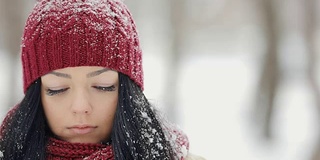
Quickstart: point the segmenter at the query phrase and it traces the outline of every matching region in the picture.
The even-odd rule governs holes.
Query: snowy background
[[[276,98],[274,116],[272,120],[272,139],[268,140],[262,137],[260,132],[256,129],[253,111],[255,106],[254,101],[261,69],[263,61],[263,51],[265,46],[260,27],[257,23],[256,10],[251,8],[254,6],[250,0],[243,0],[239,1],[233,0],[200,0],[198,1],[188,1],[187,9],[190,17],[201,16],[197,19],[214,19],[210,23],[203,26],[197,26],[187,32],[183,44],[183,52],[176,70],[178,84],[171,89],[177,91],[175,106],[178,110],[175,121],[189,136],[191,152],[204,157],[208,160],[231,160],[235,159],[254,160],[306,160],[310,159],[319,134],[318,124],[319,120],[318,109],[315,104],[313,94],[305,75],[306,59],[299,31],[293,29],[289,30],[283,35],[284,39],[281,45],[281,66],[284,73]],[[168,20],[170,16],[168,7],[169,1],[162,0],[141,0],[133,1],[127,0],[128,5],[136,21],[144,54],[145,88],[145,93],[152,103],[156,104],[164,113],[170,115],[167,111],[165,98],[171,91],[166,89],[166,81],[170,78],[167,73],[173,70],[169,66],[172,29]],[[9,98],[6,93],[16,87],[17,103],[22,96],[22,79],[20,59],[10,59],[7,51],[1,43],[6,40],[1,35],[0,39],[0,90],[1,118],[8,108]],[[13,85],[7,78],[9,74],[14,74],[17,80]],[[26,6],[26,14],[32,5],[29,1]],[[13,63],[16,70],[7,70]],[[288,2],[299,4],[297,0],[288,0]]]

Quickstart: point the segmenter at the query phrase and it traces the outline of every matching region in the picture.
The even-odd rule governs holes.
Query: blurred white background
[[[320,152],[318,148],[319,136],[320,109],[318,53],[319,31],[318,18],[319,0],[286,0],[280,1],[262,0],[136,0],[125,0],[136,22],[139,33],[144,55],[145,91],[146,96],[168,116],[170,120],[178,124],[189,136],[191,152],[204,157],[209,160],[219,159],[224,160],[242,159],[249,160],[318,160]],[[22,88],[22,77],[19,53],[20,38],[22,34],[23,24],[35,1],[19,0],[1,0],[0,5],[0,89],[1,118],[6,111],[23,97]]]

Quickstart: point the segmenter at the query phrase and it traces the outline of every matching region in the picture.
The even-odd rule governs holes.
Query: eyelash
[[[104,92],[111,91],[115,91],[115,86],[114,85],[107,87],[98,86],[94,86],[92,87],[100,91]]]
[[[70,88],[65,88],[57,90],[47,89],[46,94],[47,92],[47,95],[51,96],[59,94],[64,92],[68,90]]]
[[[68,90],[70,88],[65,88],[57,90],[47,89],[46,93],[47,91],[47,95],[52,96],[63,93],[64,92]],[[102,92],[106,92],[115,91],[115,86],[113,85],[108,87],[96,86],[91,86],[94,88]]]

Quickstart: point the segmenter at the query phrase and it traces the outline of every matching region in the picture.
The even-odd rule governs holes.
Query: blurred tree
[[[0,2],[2,4],[0,4],[2,12],[1,17],[2,23],[3,21],[2,27],[4,43],[4,49],[8,54],[9,62],[10,66],[8,66],[8,73],[11,73],[7,75],[11,84],[7,85],[11,89],[8,89],[9,93],[7,93],[9,100],[9,104],[7,105],[8,107],[13,106],[17,98],[17,93],[18,89],[14,87],[17,85],[17,80],[16,73],[18,69],[16,63],[19,58],[20,47],[21,39],[25,18],[24,14],[26,1],[16,0],[5,0]]]
[[[274,101],[279,85],[280,80],[282,75],[279,68],[279,62],[278,58],[279,53],[278,49],[279,45],[279,38],[280,32],[278,28],[279,25],[277,24],[278,16],[276,13],[274,1],[270,0],[260,0],[259,5],[261,8],[262,13],[265,24],[265,32],[267,39],[267,52],[264,59],[265,61],[263,65],[258,89],[258,93],[256,98],[256,102],[254,115],[260,120],[259,126],[261,126],[262,132],[265,138],[272,138],[271,124],[272,118],[274,114]],[[320,114],[320,89],[317,80],[316,76],[317,60],[317,54],[315,42],[317,19],[316,13],[317,5],[318,0],[308,0],[303,2],[303,9],[305,12],[303,18],[304,26],[301,32],[303,33],[303,39],[306,45],[306,51],[305,53],[308,61],[307,66],[307,80],[308,80],[314,96],[315,104],[319,110]],[[313,155],[312,160],[320,160],[320,134],[318,137],[318,143],[314,151]],[[320,115],[319,113],[319,118],[320,120]]]
[[[320,93],[319,86],[317,82],[316,74],[317,62],[317,54],[315,42],[316,28],[317,21],[316,20],[316,12],[317,0],[306,0],[308,1],[304,1],[305,5],[305,21],[304,34],[306,43],[308,58],[308,70],[307,74],[309,83],[311,88],[313,92],[314,100],[319,112],[318,117],[320,120]],[[317,145],[315,148],[313,155],[312,160],[319,160],[320,158],[320,135],[318,135]]]
[[[185,23],[186,17],[186,12],[185,14],[186,6],[186,0],[173,0],[175,1],[170,0],[169,6],[170,8],[171,19],[170,19],[172,30],[172,39],[171,52],[167,58],[168,72],[166,72],[167,76],[166,83],[165,87],[166,87],[165,91],[170,91],[164,96],[166,106],[165,107],[168,118],[172,121],[176,123],[179,119],[178,108],[176,105],[177,93],[178,80],[181,61],[181,55],[183,54],[183,50],[182,50],[184,46],[183,41],[185,37],[187,28],[186,21]]]
[[[266,39],[266,51],[260,77],[256,100],[255,110],[254,115],[259,120],[255,122],[262,122],[257,126],[261,126],[262,132],[265,138],[271,138],[271,123],[274,107],[274,101],[277,91],[279,85],[280,77],[279,61],[277,57],[278,53],[279,36],[279,32],[276,22],[277,16],[274,5],[272,0],[260,0],[256,2],[258,2],[258,6],[261,10],[264,22],[264,27]]]

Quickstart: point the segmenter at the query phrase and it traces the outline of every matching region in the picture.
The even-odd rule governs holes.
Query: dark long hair
[[[166,139],[161,123],[156,117],[155,112],[140,88],[127,76],[119,72],[119,99],[111,135],[111,139],[115,157],[118,160],[133,160],[154,159],[169,160],[174,159],[173,149],[170,144]],[[35,159],[44,160],[46,157],[46,145],[49,137],[53,135],[48,127],[41,102],[41,81],[39,77],[28,89],[23,100],[21,102],[12,112],[10,116],[7,116],[1,127],[0,149],[2,156],[0,152],[0,159],[11,160],[18,160]]]
[[[112,143],[115,154],[116,159],[123,160],[152,160],[150,159],[159,160],[168,160],[173,159],[173,152],[172,148],[169,143],[166,139],[162,128],[156,116],[152,106],[151,106],[141,90],[133,81],[126,76],[120,74],[119,79],[120,84],[119,89],[119,98],[118,105],[114,122],[112,134]]]
[[[47,137],[46,130],[47,125],[46,122],[41,101],[41,84],[40,79],[32,84],[27,91],[24,98],[21,103],[12,110],[11,115],[7,116],[5,120],[2,125],[1,131],[0,148],[2,155],[1,159],[9,160],[13,160],[36,159],[45,159],[45,146]]]

